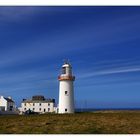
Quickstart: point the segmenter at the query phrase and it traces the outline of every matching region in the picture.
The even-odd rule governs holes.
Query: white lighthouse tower
[[[58,78],[59,82],[60,80],[59,85],[59,108],[58,113],[74,113],[74,92],[73,81],[75,80],[75,76],[72,75],[72,69],[71,65],[67,62],[65,62],[62,66],[62,71],[59,77]]]

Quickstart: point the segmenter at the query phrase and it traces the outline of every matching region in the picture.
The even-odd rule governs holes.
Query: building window
[[[33,112],[35,109],[36,108],[33,108]]]
[[[44,109],[44,112],[46,112],[46,109]]]
[[[66,107],[65,112],[67,112],[67,108]]]
[[[50,110],[50,108],[48,108],[48,113]]]
[[[34,102],[33,105],[34,106],[35,106]]]
[[[38,109],[41,111],[41,108]]]
[[[65,95],[69,94],[68,93],[68,91],[65,91]]]
[[[50,106],[50,103],[48,103],[48,106]]]
[[[26,108],[23,109],[26,110]]]
[[[41,106],[41,102],[39,105]]]
[[[26,102],[24,105],[26,106]]]
[[[13,106],[10,106],[10,111],[14,110],[13,109]]]

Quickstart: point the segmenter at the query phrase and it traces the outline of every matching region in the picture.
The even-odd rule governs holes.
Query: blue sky
[[[23,98],[31,98],[32,95],[42,94],[46,97],[51,98],[55,98],[58,102],[58,94],[59,84],[57,77],[60,73],[61,66],[64,59],[69,59],[73,67],[73,72],[76,77],[75,86],[75,95],[76,107],[110,108],[118,108],[135,107],[140,108],[140,7],[0,7],[0,94],[6,96],[12,96],[19,107],[19,105]]]

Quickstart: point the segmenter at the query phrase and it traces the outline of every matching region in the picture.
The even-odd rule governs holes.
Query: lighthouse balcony
[[[74,81],[75,80],[75,76],[58,76],[58,80],[60,81],[65,80],[69,80]]]

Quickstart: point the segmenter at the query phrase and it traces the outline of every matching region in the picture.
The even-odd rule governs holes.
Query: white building
[[[44,96],[40,96],[40,95],[38,96],[33,96],[31,100],[23,99],[22,104],[21,102],[21,107],[19,108],[20,112],[20,114],[22,114],[29,110],[33,112],[37,112],[37,113],[41,114],[49,112],[53,112],[55,111],[54,109],[55,103],[55,99],[45,99]]]
[[[59,83],[59,106],[58,104],[59,108],[58,113],[74,113],[74,90],[73,81],[75,80],[75,76],[73,76],[72,71],[72,66],[67,62],[65,62],[63,66],[62,64],[62,72],[60,76],[58,77]]]
[[[16,111],[15,103],[12,99],[11,97],[6,98],[2,96],[0,96],[0,111],[4,111],[2,112],[7,111],[12,111],[10,112],[15,111]]]

